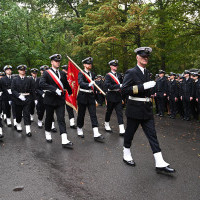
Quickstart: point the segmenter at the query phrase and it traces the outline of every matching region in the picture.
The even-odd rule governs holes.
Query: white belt
[[[114,89],[112,90],[108,89],[108,91],[120,91],[120,89]]]
[[[30,95],[30,93],[20,93],[20,95],[26,96]]]
[[[80,91],[88,93],[93,93],[93,90],[88,90],[80,88]]]
[[[153,100],[151,98],[147,97],[144,98],[136,97],[129,96],[130,101],[131,100],[138,101],[146,102],[150,102]]]

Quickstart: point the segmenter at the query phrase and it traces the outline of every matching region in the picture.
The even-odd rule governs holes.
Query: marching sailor
[[[84,138],[83,130],[85,113],[87,107],[89,112],[92,125],[93,131],[94,140],[98,142],[104,142],[104,137],[99,133],[98,126],[98,122],[96,114],[96,107],[94,86],[94,82],[95,74],[91,72],[93,62],[93,58],[92,57],[88,57],[83,60],[82,61],[84,68],[84,72],[88,74],[92,80],[90,83],[90,80],[81,72],[79,72],[78,77],[78,82],[80,86],[80,89],[77,97],[78,105],[77,127],[77,133],[79,137]]]
[[[24,123],[26,130],[26,134],[29,138],[30,137],[32,136],[31,131],[30,124],[31,126],[30,113],[30,106],[31,102],[35,97],[35,90],[34,85],[31,79],[27,77],[26,76],[26,72],[27,66],[25,65],[19,65],[17,68],[19,75],[14,78],[11,85],[11,90],[13,95],[13,99],[16,106],[15,108],[16,110],[16,127],[18,132],[21,132],[22,130],[21,122],[22,118],[22,111],[23,113]]]
[[[12,107],[12,112],[13,116],[14,126],[16,126],[16,120],[15,107],[13,102],[12,101],[12,97],[11,84],[13,79],[12,74],[12,66],[10,65],[6,65],[4,68],[5,73],[6,75],[1,79],[2,83],[2,88],[3,92],[2,99],[4,113],[6,114],[7,124],[8,127],[10,127],[12,126],[11,119],[11,109]]]
[[[105,77],[105,81],[104,83],[105,87],[107,90],[106,98],[107,100],[107,108],[105,118],[105,130],[108,132],[112,132],[112,131],[109,124],[111,116],[113,109],[115,109],[117,116],[119,127],[119,135],[122,136],[123,136],[125,132],[123,119],[122,104],[122,96],[121,94],[122,80],[123,82],[121,74],[117,72],[118,64],[118,60],[113,60],[108,63],[110,65],[111,71],[112,72],[107,73]]]
[[[31,121],[33,121],[34,114],[35,108],[38,102],[35,98],[31,103],[30,107]],[[37,80],[37,76],[38,70],[37,68],[33,68],[29,71],[31,71],[31,77],[30,77],[32,80],[34,84],[35,84]]]
[[[129,95],[127,105],[126,111],[127,121],[127,126],[124,137],[123,160],[126,164],[131,166],[135,166],[135,162],[133,160],[130,149],[133,138],[135,133],[140,125],[142,126],[143,130],[149,141],[155,160],[155,166],[157,171],[163,171],[169,173],[175,172],[175,170],[169,167],[168,163],[164,161],[158,141],[156,133],[154,120],[153,115],[152,104],[150,96],[151,94],[151,89],[156,85],[155,81],[150,81],[150,72],[145,68],[148,63],[148,59],[152,50],[150,47],[140,47],[135,50],[137,62],[137,66],[131,69],[127,70],[123,81],[122,92],[125,95]]]
[[[52,67],[48,70],[44,71],[43,75],[40,80],[40,87],[44,90],[46,90],[44,98],[44,104],[46,109],[45,130],[45,135],[47,142],[52,142],[51,132],[50,134],[53,119],[54,111],[56,112],[62,143],[62,147],[65,148],[73,148],[73,143],[70,141],[68,139],[65,120],[65,89],[67,89],[69,95],[71,95],[72,91],[67,80],[66,74],[62,71],[59,70],[60,63],[62,58],[60,54],[55,54],[51,56],[50,55],[51,63]]]

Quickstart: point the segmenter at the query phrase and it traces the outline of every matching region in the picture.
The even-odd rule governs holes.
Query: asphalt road
[[[186,122],[179,119],[172,120],[167,117],[162,118],[155,116],[156,128],[164,159],[172,165],[177,171],[174,175],[169,175],[157,174],[155,171],[153,156],[150,147],[140,126],[135,136],[131,150],[137,167],[131,167],[124,164],[122,160],[122,154],[123,138],[118,135],[118,127],[115,113],[113,113],[112,120],[110,124],[114,132],[111,134],[104,131],[103,123],[104,121],[105,107],[97,107],[97,113],[100,126],[99,130],[105,137],[105,143],[103,144],[94,142],[93,137],[92,129],[88,113],[86,115],[84,130],[85,139],[78,138],[75,130],[69,128],[69,121],[66,113],[66,122],[70,140],[74,143],[74,150],[62,149],[60,135],[57,133],[52,133],[53,139],[53,143],[50,144],[45,141],[44,133],[44,129],[38,129],[36,122],[36,115],[31,127],[33,136],[30,138],[26,137],[25,132],[18,133],[12,128],[4,126],[5,137],[0,143],[0,200],[84,200],[88,199],[95,200],[150,200],[200,200],[200,123],[196,122]],[[15,189],[21,191],[12,191]]]

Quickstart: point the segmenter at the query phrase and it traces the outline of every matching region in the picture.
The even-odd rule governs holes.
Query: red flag
[[[78,108],[77,103],[77,96],[79,88],[78,79],[78,75],[79,71],[70,60],[68,63],[68,70],[67,77],[70,87],[71,85],[72,91],[72,95],[70,96],[68,96],[68,92],[66,90],[66,97],[65,95],[66,104],[67,104],[71,107],[77,112]]]

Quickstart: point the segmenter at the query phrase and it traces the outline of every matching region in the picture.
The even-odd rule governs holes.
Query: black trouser
[[[16,104],[12,101],[11,105],[12,107],[12,111],[13,119],[16,119]]]
[[[98,104],[102,105],[104,103],[104,99],[105,99],[103,94],[99,93],[97,93],[97,100]]]
[[[175,97],[169,97],[169,98],[170,112],[172,117],[175,117],[176,115],[177,109],[177,105],[175,99]]]
[[[60,134],[65,133],[67,133],[66,129],[65,116],[65,105],[53,106],[45,104],[46,115],[45,124],[45,131],[51,132],[52,122],[54,119],[54,111],[56,112],[57,120],[60,132]]]
[[[77,122],[77,126],[78,128],[82,128],[84,125],[84,120],[86,109],[87,107],[88,109],[92,125],[92,128],[97,127],[98,127],[98,122],[96,114],[96,105],[94,104],[84,104],[78,103],[78,111]]]
[[[158,109],[158,113],[162,115],[164,114],[165,108],[165,96],[163,96],[163,93],[159,93],[161,94],[157,93],[157,97]]]
[[[182,103],[183,101],[184,114],[184,118],[189,119],[191,118],[191,103],[189,99],[190,98],[184,98],[183,96]]]
[[[115,109],[117,115],[118,123],[119,125],[124,123],[123,120],[122,104],[121,100],[120,102],[112,102],[108,101],[107,104],[107,108],[105,118],[105,122],[109,122],[110,120],[110,119],[113,109]]]
[[[7,118],[11,118],[11,104],[10,106],[9,101],[2,101],[2,103],[3,113],[7,115],[6,116]]]
[[[31,101],[30,108],[30,114],[33,115],[34,115],[35,105],[35,101],[33,101],[35,100]]]
[[[131,146],[132,141],[135,133],[138,128],[139,125],[141,124],[143,130],[145,134],[149,141],[151,148],[154,154],[161,151],[158,141],[155,128],[154,119],[146,120],[141,120],[137,119],[127,118],[127,126],[124,137],[124,147],[126,148],[130,148]]]
[[[0,113],[2,113],[2,101],[0,99]],[[2,122],[2,118],[0,116],[0,127],[2,128],[3,127]]]
[[[74,118],[74,115],[73,108],[66,104],[66,108],[68,113],[69,120],[70,119]]]
[[[45,111],[45,106],[43,102],[43,100],[38,100],[38,102],[36,106],[37,113],[38,117],[38,120],[42,121]]]
[[[178,113],[179,113],[181,117],[184,117],[184,114],[183,103],[180,99],[179,97],[177,104]]]
[[[194,98],[191,102],[191,111],[194,119],[198,119],[198,101],[197,103],[196,98]]]
[[[155,95],[154,99],[156,108],[156,114],[159,114],[158,109],[158,99]]]
[[[19,123],[22,121],[22,113],[23,111],[24,125],[31,125],[30,114],[30,102],[26,102],[26,104],[22,105],[16,105],[15,109],[16,111],[16,122]]]

